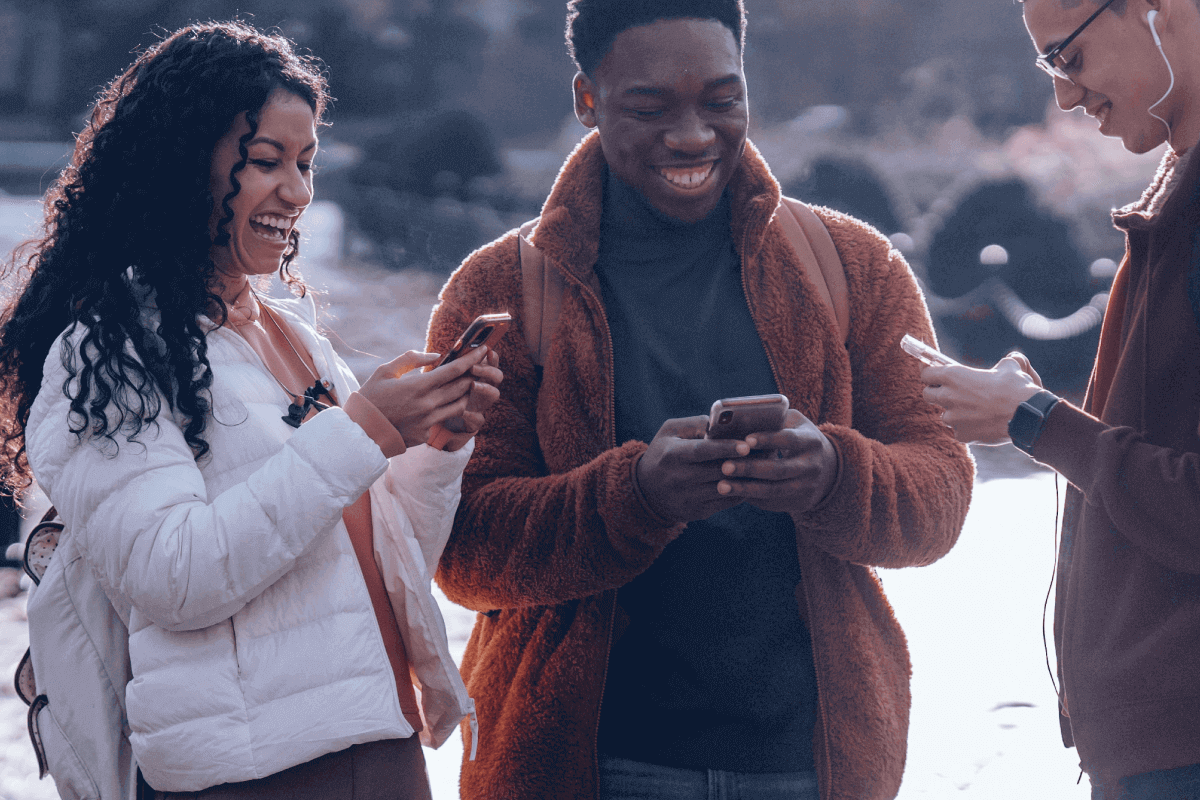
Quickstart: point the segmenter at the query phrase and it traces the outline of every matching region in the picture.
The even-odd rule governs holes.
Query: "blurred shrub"
[[[1037,207],[1026,184],[1017,178],[982,184],[963,198],[930,242],[927,265],[930,288],[944,297],[958,297],[993,275],[1005,282],[1036,310],[1051,316],[1066,315],[1090,298],[1087,264],[1075,246],[1066,223]],[[993,244],[1002,246],[1007,253],[1007,263],[988,266],[980,262],[982,249]]]
[[[353,170],[352,179],[357,185],[382,187],[395,191],[416,193],[427,197],[452,196],[464,201],[470,199],[470,187],[475,179],[493,176],[500,172],[501,164],[495,139],[484,121],[468,111],[447,111],[423,119],[401,122],[384,134],[363,144],[363,161]]]
[[[496,194],[496,183],[490,179],[501,172],[501,161],[495,139],[484,121],[468,111],[450,111],[398,120],[386,132],[370,139],[360,147],[362,156],[358,164],[322,188],[346,210],[359,241],[357,255],[373,257],[393,267],[415,266],[448,272],[473,250],[498,236],[514,224],[497,213],[497,208],[507,209],[512,205]]]
[[[1050,388],[1071,392],[1081,391],[1087,381],[1099,336],[1099,313],[1084,314],[1085,325],[1034,332],[1034,327],[1020,327],[1020,314],[1039,315],[1052,320],[1068,317],[1091,302],[1094,290],[1086,261],[1074,244],[1066,223],[1036,206],[1026,185],[1018,179],[985,183],[964,197],[931,239],[926,264],[929,290],[943,298],[962,298],[963,303],[948,303],[937,321],[939,332],[953,340],[964,359],[976,365],[989,366],[1015,348],[1027,354]]]
[[[809,167],[806,174],[784,186],[784,194],[811,204],[822,205],[850,215],[869,223],[887,235],[901,231],[903,227],[897,216],[889,191],[871,168],[859,162],[825,157],[815,160]]]

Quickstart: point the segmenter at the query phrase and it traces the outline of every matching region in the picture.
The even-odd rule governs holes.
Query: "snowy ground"
[[[1054,695],[1044,662],[1041,633],[1042,604],[1052,569],[1056,488],[1052,473],[1031,470],[1024,456],[1012,450],[984,450],[978,453],[981,475],[961,541],[950,555],[928,568],[882,572],[887,593],[908,635],[913,664],[913,702],[908,763],[901,799],[936,798],[1059,800],[1088,797],[1087,781],[1077,787],[1078,768],[1074,751],[1062,748],[1054,708]],[[386,272],[364,264],[335,265],[340,218],[336,208],[317,204],[307,215],[312,239],[305,250],[303,271],[311,284],[323,291],[329,326],[341,340],[340,348],[361,378],[386,356],[422,345],[428,313],[441,280],[420,272]],[[56,796],[51,780],[37,781],[34,757],[25,732],[24,706],[12,691],[10,675],[27,642],[23,596],[0,600],[0,800],[50,800]],[[438,751],[426,751],[435,800],[455,799],[462,745],[456,736]],[[0,197],[0,255],[7,252],[38,215],[31,202]],[[439,596],[455,655],[461,657],[474,616]],[[14,577],[0,571],[0,598],[6,581]]]

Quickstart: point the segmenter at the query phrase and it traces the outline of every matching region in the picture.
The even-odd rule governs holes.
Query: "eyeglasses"
[[[1095,12],[1090,16],[1070,35],[1047,53],[1038,56],[1035,62],[1038,67],[1052,76],[1073,83],[1072,79],[1064,69],[1065,65],[1061,65],[1055,62],[1064,50],[1104,11],[1116,0],[1105,0]]]

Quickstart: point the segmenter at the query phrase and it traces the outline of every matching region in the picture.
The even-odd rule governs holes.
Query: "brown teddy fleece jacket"
[[[617,590],[647,568],[685,526],[665,522],[642,502],[632,476],[645,442],[615,442],[612,344],[595,274],[601,215],[603,154],[594,133],[568,158],[547,201],[532,241],[568,283],[554,339],[540,381],[522,331],[521,273],[515,231],[471,255],[445,286],[430,323],[429,350],[442,352],[479,313],[508,310],[516,327],[499,346],[505,378],[464,476],[463,499],[436,577],[451,600],[481,612],[461,668],[476,703],[481,733],[477,761],[465,761],[460,789],[467,800],[594,798],[597,791],[596,735],[610,645],[622,633],[615,602]],[[794,517],[803,579],[797,600],[811,631],[820,703],[813,750],[823,799],[864,800],[895,797],[903,771],[910,700],[910,666],[904,637],[872,568],[925,565],[946,554],[958,536],[969,502],[973,473],[971,458],[922,399],[918,364],[898,344],[905,332],[933,342],[929,317],[908,265],[879,233],[844,215],[819,209],[845,265],[851,312],[850,339],[843,345],[830,311],[806,276],[773,216],[780,201],[779,185],[749,143],[731,185],[733,237],[742,259],[745,293],[780,390],[833,441],[841,459],[835,487],[820,506]]]

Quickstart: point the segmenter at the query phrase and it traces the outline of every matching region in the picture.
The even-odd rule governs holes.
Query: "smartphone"
[[[900,343],[903,350],[910,355],[929,366],[959,366],[958,362],[946,355],[915,338],[907,334],[902,339]]]
[[[437,363],[426,369],[430,370],[451,362],[479,346],[493,347],[505,334],[512,319],[508,312],[480,315],[469,325]],[[427,445],[442,451],[454,434],[462,432],[463,424],[462,418],[456,417],[434,425],[431,429]]]
[[[471,323],[443,356],[432,368],[435,368],[453,361],[471,350],[480,346],[493,347],[505,334],[512,319],[508,313],[481,314]]]
[[[747,396],[717,400],[711,407],[707,429],[707,438],[716,439],[741,439],[752,433],[777,431],[783,428],[789,405],[788,399],[779,393],[769,395]]]

